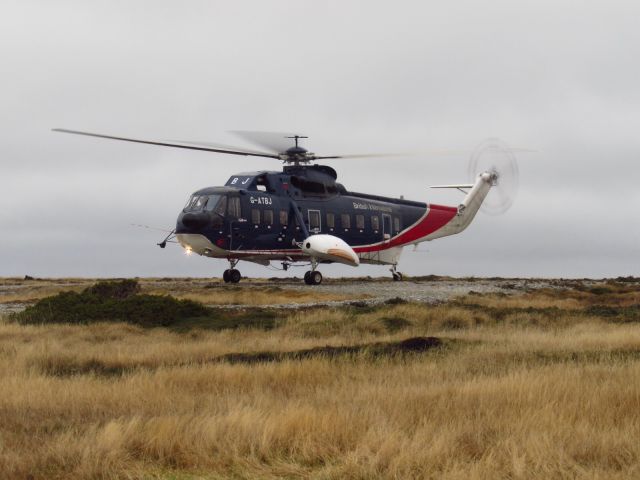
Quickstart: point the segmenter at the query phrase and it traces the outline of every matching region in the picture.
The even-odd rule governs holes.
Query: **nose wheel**
[[[322,282],[322,274],[316,270],[318,263],[317,259],[311,257],[311,270],[306,272],[304,276],[304,280],[305,284],[310,285],[320,285]]]
[[[223,275],[223,279],[225,283],[239,283],[240,279],[242,278],[240,273],[239,270],[235,269],[228,269],[224,271]]]
[[[320,285],[322,282],[322,274],[318,271],[315,270],[311,271],[307,271],[304,276],[304,278],[305,284],[310,285]]]
[[[223,279],[225,283],[239,283],[242,277],[239,270],[235,269],[235,265],[237,264],[238,260],[234,259],[229,260],[231,268],[224,271],[223,275]]]

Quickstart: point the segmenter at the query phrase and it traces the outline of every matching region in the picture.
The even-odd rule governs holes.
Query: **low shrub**
[[[124,279],[126,280],[108,281],[101,281],[87,288],[83,293],[95,295],[98,297],[106,299],[125,299],[137,294],[140,292],[140,287],[137,281],[133,279]]]
[[[236,328],[273,328],[275,321],[274,315],[263,312],[223,312],[209,308],[198,302],[184,299],[177,299],[167,295],[159,295],[139,294],[140,288],[136,280],[98,282],[79,293],[75,292],[64,292],[42,299],[32,306],[28,307],[23,311],[13,315],[12,319],[23,324],[65,323],[76,324],[85,324],[97,322],[125,322],[145,327],[171,327],[181,330],[196,328],[213,329],[217,330]]]

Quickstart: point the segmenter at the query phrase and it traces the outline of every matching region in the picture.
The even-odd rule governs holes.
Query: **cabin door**
[[[387,240],[391,238],[392,231],[391,220],[391,216],[387,214],[383,214],[382,216],[383,224],[383,240]]]

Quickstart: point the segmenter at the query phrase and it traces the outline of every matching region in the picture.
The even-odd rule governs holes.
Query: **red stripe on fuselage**
[[[446,225],[457,213],[457,208],[453,207],[431,204],[426,215],[421,218],[416,224],[399,235],[385,242],[373,245],[362,247],[355,247],[353,248],[356,253],[363,253],[383,250],[397,246],[409,244],[434,232]]]

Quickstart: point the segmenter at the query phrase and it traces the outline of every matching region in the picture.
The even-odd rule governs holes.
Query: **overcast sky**
[[[513,207],[502,216],[479,215],[464,233],[420,245],[418,252],[406,248],[398,269],[409,274],[595,277],[640,274],[640,6],[639,2],[535,1],[261,1],[65,1],[3,0],[0,7],[0,226],[1,230],[0,275],[71,276],[220,276],[227,262],[185,255],[177,247],[157,248],[162,233],[129,226],[132,222],[171,229],[188,195],[200,187],[223,184],[234,172],[281,167],[277,161],[178,150],[52,133],[51,128],[60,127],[155,139],[201,140],[246,145],[226,132],[233,129],[295,131],[311,136],[304,146],[321,154],[450,148],[470,151],[487,137],[498,137],[512,145],[536,149],[536,153],[518,154],[521,187]],[[333,160],[341,182],[349,189],[437,203],[458,204],[460,193],[428,190],[431,184],[466,182],[468,154],[365,160]],[[324,274],[387,275],[386,267],[323,266]],[[277,274],[257,265],[240,263],[242,274],[269,276]]]

